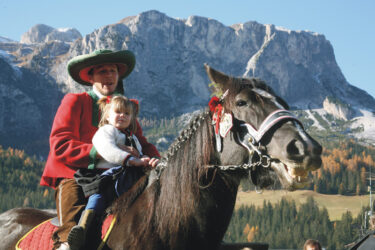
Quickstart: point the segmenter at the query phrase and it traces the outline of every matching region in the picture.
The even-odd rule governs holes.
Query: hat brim
[[[113,64],[117,65],[119,74],[119,80],[122,80],[130,74],[134,68],[135,64],[135,56],[131,51],[125,50],[114,52],[107,50],[99,50],[92,53],[75,57],[68,62],[68,72],[71,77],[77,82],[83,85],[89,86],[93,85],[90,82],[89,71],[95,66],[106,64]]]

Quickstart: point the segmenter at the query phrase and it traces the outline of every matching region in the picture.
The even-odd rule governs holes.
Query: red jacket
[[[46,165],[41,179],[40,184],[45,186],[56,187],[57,180],[63,178],[72,178],[78,168],[95,168],[95,163],[98,161],[96,151],[92,144],[92,139],[98,128],[99,114],[97,102],[98,98],[92,91],[87,93],[73,94],[67,94],[63,99],[56,113],[51,132],[50,139],[50,150]],[[160,157],[160,156],[155,146],[147,142],[146,138],[143,136],[141,127],[137,121],[137,131],[136,135],[143,149],[143,153],[151,157]]]

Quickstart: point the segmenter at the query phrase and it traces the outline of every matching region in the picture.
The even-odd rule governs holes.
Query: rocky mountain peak
[[[264,80],[283,98],[293,107],[298,109],[315,108],[322,108],[323,102],[328,95],[356,107],[364,107],[368,110],[375,106],[375,100],[365,92],[349,84],[345,78],[336,62],[332,45],[323,35],[308,31],[294,31],[273,25],[265,25],[252,21],[241,24],[226,26],[216,20],[198,16],[191,16],[186,19],[172,18],[158,11],[152,10],[122,19],[119,23],[101,27],[81,40],[77,40],[71,47],[64,61],[68,61],[73,56],[92,52],[93,50],[106,48],[115,50],[130,49],[135,53],[137,61],[135,70],[125,82],[127,92],[142,100],[147,100],[144,106],[144,114],[151,115],[156,113],[163,116],[178,115],[198,109],[205,105],[210,94],[207,86],[209,81],[203,68],[205,62],[217,69],[234,76],[257,77]],[[65,72],[65,64],[54,66],[55,78],[70,91],[80,90]],[[170,108],[165,109],[163,105],[168,103]],[[156,95],[159,102],[153,103]],[[144,94],[144,89],[150,90]],[[182,94],[186,98],[179,98]]]
[[[70,43],[82,37],[80,33],[77,29],[73,28],[60,28],[56,29],[47,25],[43,24],[38,24],[34,26],[28,31],[21,36],[21,43],[29,44],[38,43],[43,43],[56,40],[59,41]]]
[[[197,16],[191,16],[185,19],[172,18],[158,11],[153,10],[125,18],[116,23],[101,27],[81,39],[79,34],[72,29],[55,29],[49,26],[40,24],[33,27],[23,36],[20,43],[0,43],[0,50],[5,51],[8,56],[4,64],[11,62],[22,71],[22,85],[15,77],[13,85],[23,92],[26,87],[31,90],[26,95],[37,104],[41,94],[33,91],[36,84],[55,87],[57,94],[71,92],[81,92],[87,89],[73,81],[66,71],[67,63],[74,56],[86,54],[98,49],[131,50],[136,56],[136,65],[133,72],[124,80],[125,94],[131,98],[137,98],[141,104],[141,116],[151,118],[171,118],[195,111],[206,107],[210,96],[208,86],[210,82],[202,64],[207,63],[218,70],[233,76],[256,77],[263,79],[281,97],[294,109],[322,109],[324,105],[330,113],[349,120],[351,112],[335,102],[325,101],[328,96],[348,105],[355,110],[374,110],[375,104],[374,98],[347,82],[336,62],[332,45],[323,35],[308,31],[295,31],[272,25],[264,25],[253,21],[227,26],[214,19]],[[52,108],[58,106],[60,99],[50,98]],[[6,137],[10,129],[3,125],[4,130],[0,135]],[[4,66],[0,71],[0,75],[9,75]],[[9,84],[0,80],[5,90]],[[24,120],[18,120],[13,124],[22,124]],[[49,117],[53,117],[54,111],[49,111]],[[0,107],[9,103],[1,102],[0,98]],[[33,78],[27,77],[26,73],[31,73]],[[51,126],[52,118],[46,122]],[[16,72],[16,67],[8,67]],[[17,101],[11,104],[17,106]],[[39,106],[34,110],[41,110]],[[27,79],[39,79],[31,81]]]
[[[9,43],[16,42],[14,40],[4,37],[0,36],[0,43]]]

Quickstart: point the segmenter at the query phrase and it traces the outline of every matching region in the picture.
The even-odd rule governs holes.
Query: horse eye
[[[244,100],[240,100],[236,102],[236,106],[245,106],[247,104]]]

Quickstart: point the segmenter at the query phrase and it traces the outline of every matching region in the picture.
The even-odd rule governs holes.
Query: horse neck
[[[169,155],[167,165],[160,179],[160,192],[155,207],[156,222],[158,233],[168,238],[172,238],[172,234],[181,236],[181,231],[186,237],[194,231],[201,235],[210,234],[210,231],[217,232],[215,227],[219,226],[224,233],[229,222],[232,213],[237,192],[238,184],[228,176],[219,173],[213,169],[209,170],[207,166],[213,156],[213,131],[210,117],[206,116],[197,126],[193,125],[189,127],[195,127],[194,131],[186,131],[181,134],[190,134],[190,137],[174,146],[178,149]]]
[[[191,134],[188,138],[175,144],[166,160],[166,166],[159,179],[142,193],[128,209],[124,206],[118,206],[118,217],[123,219],[125,223],[119,223],[115,231],[119,236],[112,235],[113,242],[110,244],[118,245],[123,248],[129,244],[143,246],[138,249],[213,249],[220,244],[230,220],[236,196],[238,185],[230,176],[204,167],[210,162],[213,155],[213,131],[210,118],[208,114],[197,122],[193,123],[191,127],[195,127],[194,131],[190,130],[185,131],[182,135]],[[142,190],[143,183],[137,182],[140,187],[133,187],[138,190]],[[128,198],[131,202],[126,204],[131,204],[133,200]],[[149,247],[145,247],[146,242]]]

